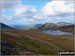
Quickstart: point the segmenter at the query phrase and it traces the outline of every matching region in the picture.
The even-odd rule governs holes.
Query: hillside
[[[70,24],[59,24],[49,23],[45,23],[47,24],[43,24],[45,25],[39,28],[41,30],[59,30],[67,32],[72,32],[73,34],[74,30],[74,25]]]
[[[62,31],[69,32],[75,33],[74,32],[74,25],[69,25],[65,26],[65,25],[58,28],[58,29]]]
[[[57,25],[53,23],[47,23],[45,24],[41,27],[38,29],[45,30],[50,30],[48,29],[52,30],[57,29]]]
[[[20,29],[28,30],[31,29],[37,29],[43,25],[44,24],[35,24],[33,25],[12,25],[13,28]]]
[[[1,47],[2,49],[1,50],[2,54],[6,54],[8,55],[15,54],[19,54],[17,55],[21,54],[22,56],[22,54],[27,55],[36,55],[34,54],[39,55],[41,55],[39,54],[44,55],[55,55],[59,53],[59,51],[73,51],[74,49],[74,39],[73,35],[63,35],[55,36],[48,34],[43,33],[38,30],[2,30],[1,33]]]
[[[0,29],[15,29],[3,23],[0,23]]]

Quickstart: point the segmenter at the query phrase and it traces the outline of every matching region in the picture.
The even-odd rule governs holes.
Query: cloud
[[[2,7],[0,7],[2,11],[4,11],[13,10],[16,6],[15,5],[21,4],[21,1],[19,0],[1,0],[0,2],[1,2],[0,6]]]
[[[55,1],[49,2],[41,9],[42,14],[46,15],[47,16],[51,15],[55,15],[63,13],[69,13],[74,12],[74,1],[66,1],[60,0],[62,1],[57,1],[53,0]]]
[[[25,22],[39,21],[41,17],[38,13],[35,6],[31,6],[31,5],[24,5],[22,4],[22,1],[17,1],[17,0],[16,1],[14,0],[13,2],[12,0],[3,1],[1,2],[1,6],[2,6],[1,8],[3,8],[1,10],[3,9],[2,14],[3,12],[11,10],[10,11],[13,11],[14,12],[14,15],[11,16],[2,15],[1,17],[3,18],[1,19],[3,22],[14,22],[14,21],[23,21],[24,22],[25,21]],[[10,9],[8,10],[8,9]],[[23,21],[23,20],[25,20]]]
[[[50,22],[54,20],[56,21],[57,20],[61,20],[59,21],[63,20],[67,20],[67,21],[72,19],[73,21],[74,19],[74,12],[75,14],[74,9],[74,1],[64,1],[66,0],[57,1],[53,0],[53,1],[47,3],[40,11],[40,13],[37,11],[36,6],[27,5],[23,5],[22,2],[23,1],[15,0],[17,1],[13,0],[10,0],[4,1],[5,0],[1,1],[1,8],[2,12],[8,12],[9,10],[14,12],[14,15],[10,16],[2,15],[1,18],[2,16],[2,21],[5,22],[19,22],[17,23],[21,22],[19,23],[24,22],[29,22],[33,23],[31,22],[35,23],[38,22],[36,23],[42,22],[40,23],[46,22]]]
[[[36,7],[35,6],[27,5],[20,5],[18,6],[14,9],[15,13],[14,15],[18,17],[20,17],[24,19],[24,21],[32,21],[30,22],[34,21],[38,21],[41,20],[42,17],[41,16],[36,9]]]
[[[36,11],[35,7],[31,6],[26,6],[28,5],[24,6],[26,5],[21,5],[17,6],[14,10],[15,12],[15,16],[22,16],[20,17],[29,16],[27,15],[32,16],[37,13],[37,9]]]
[[[12,21],[12,16],[9,16],[1,15],[1,19],[0,17],[1,21],[7,22]]]
[[[1,16],[0,20],[2,21],[0,22],[10,22],[14,21],[14,17],[13,19],[14,16],[13,15],[9,16],[7,14],[12,14],[8,12],[11,11],[9,12],[14,12],[14,8],[19,4],[21,4],[21,1],[17,0],[16,1],[14,0],[2,0],[0,1],[1,5],[0,3],[1,8],[0,6],[1,10],[0,8],[1,11],[0,16]],[[4,14],[5,12],[6,14]]]
[[[62,0],[60,1],[56,0],[58,1],[54,0],[52,1],[47,3],[41,10],[42,15],[46,18],[45,20],[46,22],[50,22],[54,20],[55,21],[69,21],[69,22],[74,20],[74,14],[75,16],[74,12],[75,14],[74,9],[74,0],[71,1],[67,0],[69,1]],[[51,19],[50,21],[48,20]]]

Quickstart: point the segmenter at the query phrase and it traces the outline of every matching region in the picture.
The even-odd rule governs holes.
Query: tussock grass
[[[60,50],[61,51],[74,51],[74,39],[73,35],[64,35],[56,36],[48,34],[43,33],[38,30],[37,30],[31,29],[33,30],[2,30],[1,36],[2,34],[1,38],[2,42],[12,43],[11,44],[15,47],[13,49],[17,50],[18,53],[14,52],[16,53],[10,52],[13,54],[28,54],[28,55],[30,54],[34,54],[38,55],[36,54],[43,55],[56,55],[57,54],[58,56]],[[5,49],[7,48],[3,48],[7,46],[2,46],[2,49],[8,51],[8,50]],[[28,51],[25,51],[27,48]],[[13,48],[9,48],[10,50]],[[24,48],[25,50],[21,50]],[[29,52],[29,54],[27,53]]]

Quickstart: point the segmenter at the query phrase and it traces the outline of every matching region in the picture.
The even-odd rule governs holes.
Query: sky
[[[37,24],[52,23],[63,22],[74,23],[74,12],[75,14],[74,9],[74,0],[38,0],[40,1],[36,0],[35,1],[33,0],[31,1],[27,0],[29,1],[23,0],[1,0],[1,5],[0,3],[1,8],[0,6],[1,10],[1,15],[0,13],[1,17],[0,20],[2,21],[0,22],[10,25],[28,25]]]

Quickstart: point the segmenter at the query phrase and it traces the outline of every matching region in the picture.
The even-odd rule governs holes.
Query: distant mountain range
[[[45,25],[39,28],[42,30],[60,30],[68,32],[74,32],[74,25],[72,24],[61,24],[49,23],[45,23],[47,24],[43,24]]]
[[[0,23],[0,29],[15,29],[3,23]]]
[[[61,22],[56,23],[59,24],[71,24],[73,23]]]
[[[26,29],[24,30],[33,29],[39,29],[37,28],[42,27],[42,24],[30,25],[17,25],[11,26],[11,27],[3,23],[0,23],[0,29]]]
[[[1,27],[0,25],[0,29],[22,29],[26,30],[33,29],[46,30],[60,30],[70,32],[74,32],[74,25],[72,24],[68,24],[64,23],[66,24],[61,24],[49,23],[42,24],[30,25],[25,26],[21,25],[15,25],[11,27],[3,23],[0,23]]]
[[[53,23],[48,23],[44,24],[41,28],[40,26],[40,29],[45,30],[57,28],[57,24]]]
[[[13,28],[20,29],[26,29],[24,30],[33,29],[37,29],[43,26],[43,24],[37,24],[35,25],[16,25],[12,26]]]

